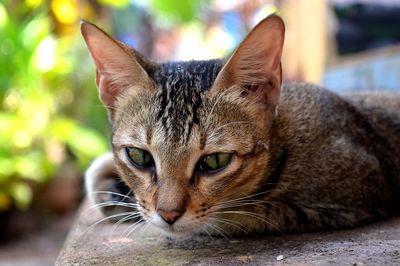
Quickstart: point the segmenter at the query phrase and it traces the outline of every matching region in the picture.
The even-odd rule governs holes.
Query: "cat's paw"
[[[136,201],[132,192],[117,175],[114,164],[114,159],[112,153],[107,153],[97,158],[88,169],[85,174],[85,185],[88,197],[91,202],[101,213],[107,217],[110,217],[109,221],[119,221],[130,213],[137,213]],[[141,218],[137,215],[134,216],[137,218],[129,219],[128,222],[136,221]]]

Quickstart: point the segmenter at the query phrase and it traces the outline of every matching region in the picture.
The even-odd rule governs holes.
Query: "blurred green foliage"
[[[174,19],[180,22],[187,22],[192,20],[195,16],[202,3],[204,4],[209,1],[183,1],[159,0],[151,0],[150,3],[151,10],[158,12],[159,16],[164,16],[170,19]]]
[[[97,101],[97,93],[94,87],[92,68],[86,67],[91,63],[81,59],[85,49],[77,39],[77,34],[63,36],[54,34],[48,5],[43,4],[38,8],[30,8],[28,1],[9,1],[0,4],[0,98],[2,103],[0,110],[0,210],[5,210],[11,207],[26,208],[30,203],[32,196],[32,185],[44,183],[56,174],[58,169],[66,161],[75,158],[79,167],[83,168],[96,156],[108,150],[104,134],[99,133],[107,124],[104,112]]]

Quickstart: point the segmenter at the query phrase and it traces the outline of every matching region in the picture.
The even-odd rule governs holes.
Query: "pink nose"
[[[159,209],[158,208],[157,213],[170,225],[171,225],[180,217],[181,217],[184,212],[185,211],[176,210],[170,211],[166,211]]]

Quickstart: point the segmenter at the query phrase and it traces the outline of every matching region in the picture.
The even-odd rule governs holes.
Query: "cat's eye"
[[[215,153],[213,154],[207,155],[201,158],[199,162],[198,161],[197,169],[202,172],[209,172],[211,173],[221,169],[228,165],[231,161],[232,155],[231,153]]]
[[[154,166],[154,161],[151,155],[148,151],[133,147],[126,147],[125,149],[127,157],[132,164],[140,168],[153,168]]]

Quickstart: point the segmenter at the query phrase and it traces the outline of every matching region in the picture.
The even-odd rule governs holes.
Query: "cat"
[[[282,83],[281,59],[285,30],[284,22],[278,15],[270,15],[255,26],[227,60],[153,63],[132,48],[114,39],[92,24],[83,21],[81,31],[96,68],[96,80],[101,100],[107,108],[112,131],[112,152],[97,159],[86,172],[86,186],[89,198],[110,218],[149,223],[167,235],[184,236],[200,233],[215,235],[244,235],[252,233],[299,232],[314,230],[353,227],[388,217],[398,211],[400,192],[400,96],[393,93],[362,92],[340,96],[319,86],[303,83]]]

